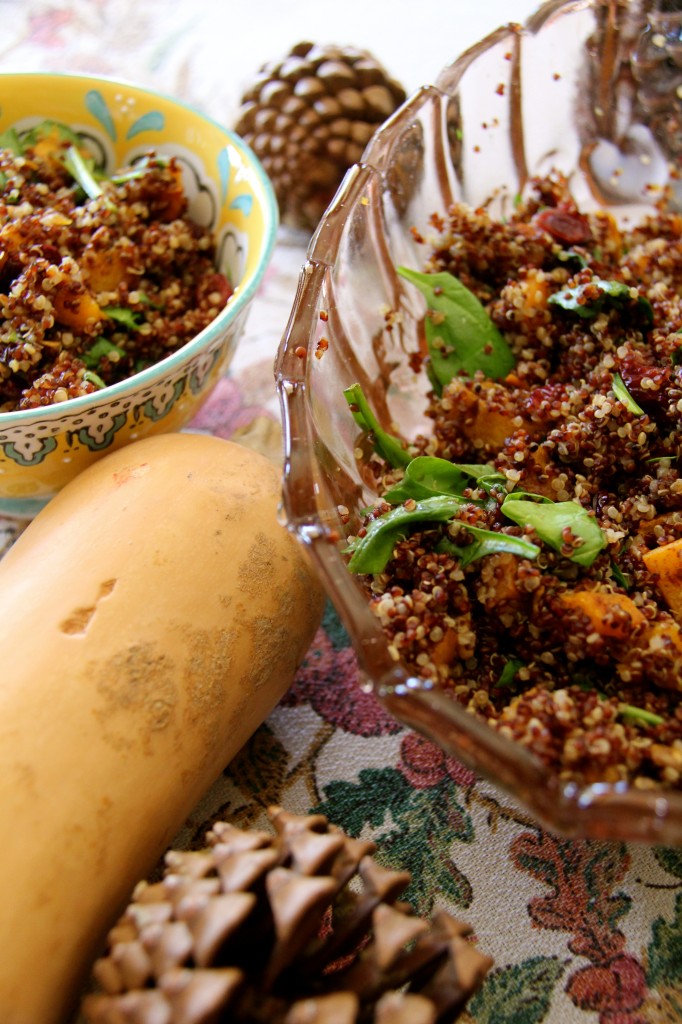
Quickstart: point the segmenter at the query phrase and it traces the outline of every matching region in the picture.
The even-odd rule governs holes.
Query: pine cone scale
[[[325,91],[324,83],[319,79],[309,74],[297,81],[294,87],[294,94],[304,100],[308,103],[324,95]]]

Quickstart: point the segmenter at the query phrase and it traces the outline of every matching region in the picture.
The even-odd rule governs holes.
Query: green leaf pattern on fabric
[[[648,948],[648,964],[647,981],[652,988],[680,986],[680,1005],[682,1010],[682,891],[676,897],[673,920],[667,921],[661,917],[654,921],[652,928],[652,940]]]
[[[476,1024],[540,1024],[547,1014],[555,987],[565,970],[565,966],[558,958],[538,956],[491,972],[483,987],[470,1002],[469,1011]]]
[[[682,880],[682,849],[678,849],[665,847],[658,847],[653,850],[654,856],[662,868],[669,873]]]
[[[365,834],[368,826],[377,831],[378,857],[387,866],[398,869],[409,868],[413,880],[404,895],[418,913],[429,914],[437,898],[444,898],[459,907],[468,907],[472,898],[471,884],[453,863],[452,846],[454,841],[470,843],[474,837],[473,825],[469,814],[458,801],[456,784],[447,778],[434,786],[421,790],[412,787],[400,772],[393,768],[361,770],[357,783],[342,781],[332,782],[325,789],[325,801],[314,809],[314,813],[331,814],[333,809],[335,823],[353,835]]]

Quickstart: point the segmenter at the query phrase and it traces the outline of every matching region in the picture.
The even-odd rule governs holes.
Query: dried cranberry
[[[674,381],[674,368],[657,366],[644,362],[638,353],[631,353],[626,356],[618,368],[624,384],[632,397],[653,419],[660,419],[664,417],[668,402],[668,392]],[[647,387],[642,383],[646,380],[650,382]]]
[[[534,219],[536,225],[542,230],[547,232],[557,241],[570,245],[585,243],[591,240],[591,231],[587,217],[577,212],[572,212],[556,208],[548,208],[538,213]]]

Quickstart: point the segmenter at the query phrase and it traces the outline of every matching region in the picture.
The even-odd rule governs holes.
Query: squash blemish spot
[[[99,667],[97,684],[100,706],[95,713],[105,728],[107,742],[124,749],[139,745],[145,750],[152,734],[169,729],[174,719],[178,701],[178,692],[173,661],[160,652],[153,644],[137,644],[113,657]],[[131,712],[136,719],[136,731],[130,730]]]
[[[149,463],[145,462],[138,465],[128,467],[112,474],[112,480],[115,487],[120,487],[132,479],[143,477],[149,472],[150,468]]]
[[[81,635],[85,634],[93,618],[98,606],[99,602],[110,595],[114,590],[116,583],[116,579],[110,579],[105,581],[101,584],[94,604],[90,606],[75,609],[74,611],[61,622],[59,627],[60,631],[68,635]]]
[[[258,598],[263,588],[263,581],[275,577],[276,553],[277,549],[274,541],[263,532],[257,532],[246,556],[241,562],[238,569],[238,584],[240,591],[248,596]]]

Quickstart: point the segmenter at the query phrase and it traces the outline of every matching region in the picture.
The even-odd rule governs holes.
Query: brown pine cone
[[[358,161],[375,129],[389,117],[407,97],[403,88],[367,50],[302,42],[292,48],[283,60],[266,64],[242,98],[235,129],[257,154],[273,184],[283,223],[311,230],[315,228],[334,195],[347,169]]]
[[[273,807],[269,812],[276,834],[219,823],[208,833],[208,849],[196,852],[170,851],[161,882],[139,884],[128,908],[109,935],[108,950],[92,969],[96,991],[83,1000],[83,1015],[90,1024],[219,1024],[226,1021],[259,1024],[441,1024],[454,1021],[493,963],[468,940],[470,928],[442,911],[426,922],[397,899],[411,880],[408,873],[384,869],[373,860],[374,843],[349,838],[320,815],[298,816]]]

